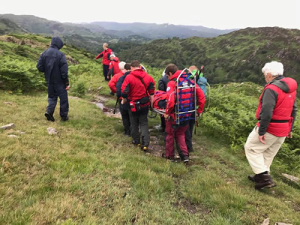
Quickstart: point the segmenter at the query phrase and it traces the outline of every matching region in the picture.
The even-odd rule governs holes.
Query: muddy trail
[[[94,96],[94,100],[91,102],[94,104],[108,117],[115,118],[120,118],[121,120],[121,116],[119,110],[119,106],[117,105],[116,109],[113,107],[109,107],[104,104],[111,98],[99,95],[95,95],[97,96]]]

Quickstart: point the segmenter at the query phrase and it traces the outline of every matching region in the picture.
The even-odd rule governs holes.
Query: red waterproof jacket
[[[155,82],[153,78],[143,70],[142,69],[138,69],[138,70],[131,71],[126,77],[123,83],[121,88],[122,96],[123,98],[127,98],[131,101],[135,102],[149,95],[154,95],[155,87]]]
[[[256,118],[259,120],[263,120],[256,123],[259,128],[261,124],[266,122],[262,119],[266,117],[264,114],[267,114],[267,112],[272,112],[268,115],[267,116],[268,123],[265,131],[278,137],[283,137],[287,136],[291,130],[292,124],[294,119],[291,115],[293,114],[293,110],[295,103],[297,86],[297,82],[291,78],[281,78],[283,79],[273,81],[266,85],[259,99],[259,104],[256,113]],[[270,98],[265,94],[268,89],[274,92],[268,92],[273,94],[273,98]],[[274,104],[270,103],[270,102],[274,101]]]
[[[121,71],[120,72],[114,75],[111,79],[108,84],[109,86],[109,87],[113,93],[116,93],[117,92],[116,85],[120,77],[123,76],[124,73]]]
[[[175,105],[175,98],[177,82],[176,81],[178,77],[181,73],[183,71],[179,70],[175,72],[175,73],[170,79],[170,80],[168,83],[166,92],[167,92],[168,97],[167,99],[166,114],[170,115],[174,120],[175,117],[174,107]],[[196,84],[196,92],[198,103],[198,107],[197,111],[199,114],[203,112],[205,103],[205,96],[203,92],[200,87]],[[182,96],[183,99],[188,99],[187,102],[188,104],[189,102],[191,97],[191,93],[187,93],[183,95]],[[180,78],[180,82],[184,80],[184,78]],[[186,92],[190,92],[187,88],[186,91]]]
[[[96,59],[103,57],[103,59],[102,63],[105,65],[109,65],[110,63],[110,55],[112,52],[112,50],[108,48],[109,49],[107,49],[103,51],[98,55],[97,54]]]
[[[115,58],[111,61],[110,62],[109,67],[109,71],[112,67],[113,69],[113,74],[112,74],[113,76],[118,73],[120,72],[119,65],[119,61],[118,57],[113,57]]]

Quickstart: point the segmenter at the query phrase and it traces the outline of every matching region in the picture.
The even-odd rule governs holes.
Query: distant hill
[[[190,26],[180,25],[166,24],[144,23],[128,23],[106,22],[93,22],[92,25],[98,25],[108,30],[128,32],[128,34],[133,32],[138,35],[146,37],[153,39],[166,38],[175,37],[184,38],[196,36],[199,37],[214,37],[234,31],[234,29],[226,30],[221,30],[203,27],[204,26]]]
[[[240,30],[213,38],[202,38],[196,37],[184,39],[175,38],[155,40],[148,44],[135,47],[121,53],[120,58],[128,61],[136,59],[150,64],[155,67],[159,67],[163,68],[169,63],[174,63],[181,68],[187,67],[193,64],[198,66],[205,65],[205,73],[210,83],[220,83],[249,81],[261,84],[263,84],[264,80],[261,73],[261,69],[265,63],[274,60],[280,60],[284,65],[286,75],[296,78],[300,83],[300,30],[294,29],[286,29],[275,27],[274,28],[266,27],[264,28],[249,28]]]
[[[3,35],[9,33],[21,34],[22,33],[27,33],[28,31],[23,28],[22,28],[19,26],[14,22],[8,19],[0,17],[0,35]]]
[[[85,27],[73,24],[63,23],[52,21],[34,16],[30,15],[23,15],[3,14],[5,15],[0,15],[0,18],[4,18],[9,20],[15,23],[20,27],[27,30],[28,32],[33,33],[39,34],[58,35],[64,35],[75,34],[87,36],[92,36],[95,34]]]
[[[54,35],[68,35],[77,34],[83,36],[89,36],[106,38],[108,40],[112,38],[122,38],[135,35],[143,37],[147,39],[152,39],[176,37],[183,38],[191,37],[195,36],[200,37],[214,37],[234,31],[233,29],[229,30],[221,30],[208,28],[201,26],[190,26],[166,24],[144,23],[128,23],[106,22],[97,22],[76,24],[70,23],[62,23],[45,19],[30,15],[24,15],[2,14],[0,18],[8,19],[15,23],[20,27],[32,33]]]
[[[147,42],[151,40],[150,38],[144,37],[137,35],[133,32],[125,31],[117,31],[107,30],[102,27],[98,25],[92,24],[82,24],[62,23],[48,20],[34,16],[30,15],[21,15],[5,14],[0,16],[0,34],[8,34],[13,33],[17,34],[24,33],[29,33],[42,34],[48,36],[58,36],[63,37],[63,40],[67,43],[74,46],[87,49],[88,50],[95,54],[102,50],[102,44],[105,42],[112,43],[114,47],[116,43],[121,42],[125,42],[127,46],[129,41],[133,44],[138,44]],[[115,47],[117,51],[124,48]]]

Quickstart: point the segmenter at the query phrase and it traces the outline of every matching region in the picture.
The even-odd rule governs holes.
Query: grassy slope
[[[276,161],[273,167],[273,176],[278,185],[275,189],[260,192],[253,189],[253,185],[246,177],[251,171],[242,151],[234,153],[221,140],[211,139],[198,133],[193,155],[197,157],[188,168],[183,165],[166,162],[164,159],[145,154],[130,144],[130,140],[122,135],[122,127],[119,119],[108,118],[94,105],[82,99],[70,99],[70,121],[63,123],[59,121],[52,123],[46,121],[43,115],[47,99],[46,94],[18,96],[0,92],[0,124],[16,123],[13,130],[0,132],[0,141],[1,145],[0,158],[2,164],[0,172],[0,192],[2,197],[0,201],[0,224],[50,224],[54,223],[73,224],[130,224],[134,221],[144,224],[260,224],[268,216],[273,224],[279,221],[299,224],[300,196],[299,187],[285,182],[277,169]],[[49,125],[60,131],[58,136],[48,136],[46,129]],[[20,138],[8,138],[8,134],[15,134]],[[57,109],[54,116],[59,119],[59,113]],[[20,135],[18,130],[26,132]],[[152,125],[159,121],[151,121]]]

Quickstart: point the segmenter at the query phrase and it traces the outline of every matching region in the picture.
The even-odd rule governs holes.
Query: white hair
[[[123,61],[122,60],[119,64],[119,68],[120,70],[124,70],[124,68],[126,63]]]
[[[283,64],[281,62],[273,61],[272,62],[266,63],[262,69],[262,73],[265,74],[266,74],[270,73],[273,77],[281,75],[283,75],[284,69]]]

